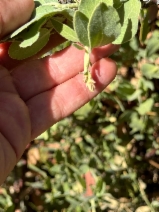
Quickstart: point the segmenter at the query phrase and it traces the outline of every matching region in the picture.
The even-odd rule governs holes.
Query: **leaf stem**
[[[90,51],[89,47],[86,47],[85,45],[85,49],[84,62],[84,72],[83,70],[84,77],[84,81],[89,90],[93,92],[95,88],[95,82],[92,78],[91,73],[89,70],[90,62]]]
[[[84,60],[84,70],[83,74],[87,74],[89,69],[90,61],[89,52],[89,48],[87,47],[85,47],[85,51]]]
[[[140,182],[142,181],[138,180],[138,184],[137,184],[139,188],[140,193],[141,191],[141,196],[142,198],[150,209],[152,211],[150,212],[155,212],[155,210],[149,201],[146,194],[144,190],[140,184],[142,183]]]

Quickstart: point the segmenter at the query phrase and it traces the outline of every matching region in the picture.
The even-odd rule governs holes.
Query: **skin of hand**
[[[109,45],[94,49],[91,54],[91,61],[92,65],[91,70],[92,76],[96,83],[96,87],[94,92],[90,92],[83,81],[83,75],[78,73],[83,72],[83,60],[84,52],[72,46],[54,55],[39,59],[34,58],[21,62],[13,60],[7,55],[9,43],[0,44],[0,165],[0,184],[3,183],[22,155],[28,143],[39,135],[55,123],[69,115],[88,102],[105,88],[114,78],[117,70],[115,62],[107,58],[109,55],[118,50],[119,46]],[[14,0],[10,1],[4,0],[0,0],[0,37],[4,36],[26,22],[29,18],[34,7],[34,3],[33,0]],[[56,35],[51,37],[50,41],[43,51],[45,51],[63,41],[62,39]]]

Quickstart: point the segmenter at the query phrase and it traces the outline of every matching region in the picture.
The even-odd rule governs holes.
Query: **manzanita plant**
[[[1,42],[11,41],[12,43],[9,49],[9,54],[12,59],[22,60],[32,56],[41,50],[48,42],[51,34],[58,33],[78,48],[85,50],[84,63],[84,80],[88,88],[92,91],[94,90],[95,84],[94,80],[93,80],[89,71],[90,61],[89,55],[93,48],[102,46],[110,43],[117,44],[125,43],[134,37],[138,29],[139,17],[141,9],[141,5],[146,3],[153,2],[157,3],[157,1],[151,0],[142,1],[138,0],[77,0],[69,1],[64,4],[59,0],[35,0],[35,8],[31,17],[30,21],[25,24],[5,38]]]

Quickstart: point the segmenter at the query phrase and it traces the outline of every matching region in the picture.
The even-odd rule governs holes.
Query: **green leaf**
[[[90,43],[90,47],[93,48],[99,46],[105,45],[112,42],[113,41],[119,36],[120,32],[121,26],[119,22],[119,17],[116,11],[113,7],[107,7],[105,3],[99,3],[92,15],[91,19],[90,19],[88,27],[88,31]]]
[[[79,11],[76,11],[74,19],[74,28],[76,32],[78,38],[81,43],[85,46],[89,46],[89,42],[87,28],[89,19],[88,21],[88,19],[84,14]]]
[[[26,38],[22,43],[21,41],[20,45],[21,48],[25,48],[29,46],[30,46],[37,41],[40,35],[40,31],[38,31],[35,35],[29,38]]]
[[[40,35],[38,40],[31,46],[29,46],[25,48],[20,48],[20,46],[21,42],[13,42],[11,45],[9,49],[9,56],[14,59],[21,60],[25,59],[34,55],[42,49],[47,43],[49,39],[50,35],[50,31],[48,29],[44,28],[43,27],[40,31]]]
[[[100,193],[102,189],[103,185],[103,179],[101,178],[99,178],[96,184],[96,186],[95,191]]]
[[[20,45],[21,48],[25,48],[29,46],[30,46],[37,41],[40,35],[40,29],[42,25],[46,22],[46,18],[42,19],[38,21],[34,24],[27,30],[24,31],[18,36],[21,37],[23,40]]]
[[[86,183],[83,177],[82,177],[78,174],[74,174],[75,177],[78,182],[79,180],[80,185],[81,184],[84,189],[86,189]]]
[[[143,64],[141,68],[141,71],[143,75],[144,76],[149,79],[157,78],[158,80],[159,76],[159,67],[156,65],[150,64],[146,63],[148,64]]]
[[[71,21],[73,21],[73,17],[75,13],[75,11],[71,9],[65,9],[61,11],[60,14],[64,16],[66,18]]]
[[[89,167],[88,164],[84,164],[80,166],[79,169],[80,173],[83,174],[87,173],[89,171]]]
[[[116,44],[119,44],[124,43],[128,41],[134,37],[137,31],[138,27],[138,20],[140,12],[141,6],[141,2],[137,0],[130,0],[126,2],[117,10],[120,18],[120,22],[122,27],[121,29],[121,33],[117,39],[112,43]]]
[[[81,12],[88,18],[90,18],[94,10],[100,2],[104,2],[107,6],[110,5],[108,6],[113,6],[113,0],[101,0],[103,1],[95,0],[88,0],[90,1],[86,0],[81,0],[79,6],[79,8],[78,8],[80,12]]]
[[[130,116],[131,114],[131,118],[129,126],[132,128],[132,131],[129,133],[133,134],[134,133],[143,131],[145,127],[145,122],[139,117],[137,113],[131,113]]]
[[[119,0],[114,0],[113,5],[113,7],[117,9],[121,7],[122,6],[122,2]],[[112,6],[111,3],[110,6]]]
[[[142,77],[139,82],[139,87],[144,91],[148,92],[149,89],[153,91],[154,89],[154,85],[153,81],[147,80],[146,79]]]
[[[71,41],[65,41],[65,42],[59,45],[52,49],[51,54],[53,54],[66,48],[72,44]]]
[[[94,10],[95,7],[99,4],[99,0],[91,0],[87,1],[85,0],[81,0],[79,6],[79,11],[82,12],[89,20],[89,18],[92,14]]]
[[[59,163],[63,161],[63,158],[61,150],[57,150],[55,156],[58,164]]]
[[[153,201],[152,201],[151,205],[155,208],[159,208],[159,201],[155,200]]]
[[[28,165],[28,168],[36,172],[42,176],[43,178],[47,178],[47,176],[46,172],[45,172],[36,166],[32,164]]]
[[[76,43],[71,44],[76,47],[76,48],[80,50],[84,50],[84,47],[83,46]]]
[[[150,57],[158,51],[159,47],[159,41],[158,43],[159,39],[159,30],[155,30],[152,36],[148,41],[146,49],[147,53],[147,57]]]
[[[14,37],[24,30],[37,21],[38,21],[43,18],[47,17],[51,17],[55,15],[56,14],[57,14],[62,11],[62,9],[58,9],[48,5],[44,5],[46,6],[40,6],[36,8],[32,15],[31,20],[12,33],[10,34],[9,38],[13,38]]]
[[[132,96],[136,90],[134,86],[127,80],[122,80],[122,82],[121,82],[116,90],[117,94],[120,98],[125,100],[125,99],[129,100],[128,99],[132,97]]]
[[[151,98],[148,99],[139,105],[138,109],[137,107],[136,109],[140,115],[144,115],[149,112],[150,112],[153,106],[154,102],[155,101]]]
[[[77,145],[73,145],[72,147],[71,145],[70,151],[70,155],[73,161],[77,162],[80,161],[81,156],[82,158],[82,153],[80,147]]]
[[[147,37],[148,32],[150,31],[149,16],[148,12],[148,8],[144,9],[142,9],[140,15],[141,13],[141,21],[140,32],[139,39],[142,44],[143,44]]]
[[[67,25],[57,21],[58,20],[56,20],[52,18],[51,20],[55,30],[62,36],[70,41],[74,42],[78,42],[79,41],[75,32],[72,28],[68,27]]]

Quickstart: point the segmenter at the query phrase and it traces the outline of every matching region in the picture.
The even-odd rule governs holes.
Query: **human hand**
[[[86,87],[83,81],[83,75],[78,73],[83,72],[83,58],[84,52],[72,46],[54,55],[40,59],[33,58],[23,62],[18,62],[9,58],[7,52],[9,44],[0,44],[0,131],[0,183],[1,185],[20,158],[24,151],[27,144],[55,123],[60,120],[69,115],[89,101],[105,88],[114,78],[116,74],[116,63],[106,57],[108,56],[118,49],[119,46],[109,45],[99,48],[93,50],[91,55],[92,69],[91,67],[92,76],[96,83],[96,87],[94,92],[90,92]],[[13,1],[0,0],[0,26],[3,26],[0,36],[1,37],[13,30],[28,20],[34,6],[33,0],[11,0]],[[61,38],[55,35],[45,49],[46,50],[61,41]]]

